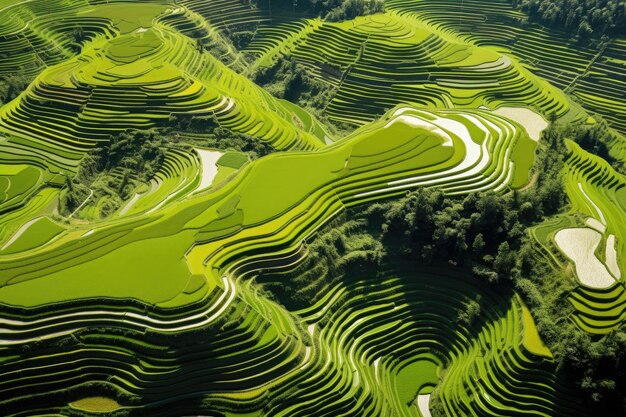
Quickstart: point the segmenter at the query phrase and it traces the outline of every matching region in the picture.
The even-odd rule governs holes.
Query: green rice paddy
[[[487,191],[502,195],[531,187],[537,145],[531,127],[493,112],[502,107],[531,109],[539,118],[586,123],[603,116],[619,138],[626,132],[624,89],[626,40],[614,39],[601,51],[572,45],[564,35],[535,27],[523,30],[513,23],[517,14],[505,0],[466,1],[461,22],[453,1],[388,0],[384,12],[335,23],[309,17],[272,19],[265,8],[231,0],[130,2],[73,0],[0,1],[0,77],[18,71],[31,81],[24,91],[0,107],[0,412],[7,416],[42,415],[425,416],[420,400],[435,405],[447,416],[589,416],[571,382],[560,377],[552,354],[536,328],[532,313],[518,294],[500,294],[474,276],[449,266],[381,265],[380,271],[346,276],[294,311],[270,297],[256,277],[265,271],[285,280],[308,255],[308,243],[345,209],[399,197],[420,187],[439,189],[451,197]],[[573,311],[568,319],[589,335],[607,335],[626,320],[625,256],[626,179],[606,161],[567,140],[568,156],[562,172],[570,210],[529,230],[538,252],[557,271],[567,271],[574,286],[566,301]],[[106,196],[79,207],[70,217],[59,214],[59,202],[85,156],[124,130],[167,127],[173,119],[194,116],[214,119],[219,127],[270,146],[272,152],[259,158],[240,149],[219,149],[214,177],[202,188],[205,167],[196,149],[209,149],[202,132],[180,135],[188,142],[165,149],[163,160],[150,182],[136,188],[112,215],[102,216]],[[358,127],[344,137],[334,137],[325,122],[303,107],[275,97],[249,79],[248,74],[289,57],[336,91],[324,110],[324,118]],[[558,232],[570,229],[593,229],[601,242],[590,251],[615,282],[595,287],[558,240]],[[199,42],[251,25],[256,29],[251,41],[228,66]],[[475,299],[481,299],[481,314],[471,326],[458,322],[459,310]],[[619,157],[623,145],[617,142],[611,152]]]

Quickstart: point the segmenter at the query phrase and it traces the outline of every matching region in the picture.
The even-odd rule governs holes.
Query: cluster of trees
[[[274,148],[266,142],[251,136],[238,133],[226,128],[221,127],[213,115],[205,116],[177,115],[169,119],[168,127],[145,130],[128,130],[111,136],[110,140],[85,155],[81,161],[75,178],[66,177],[65,190],[60,201],[60,213],[66,216],[73,212],[94,191],[87,205],[98,203],[100,216],[104,218],[119,208],[125,200],[129,199],[138,187],[149,183],[163,163],[166,149],[174,147],[189,150],[197,146],[237,151],[247,153],[252,160],[273,152]]]
[[[294,270],[284,274],[267,271],[257,278],[258,282],[263,284],[269,298],[275,298],[289,309],[293,311],[309,305],[328,288],[347,276],[358,276],[362,273],[378,269],[385,255],[385,251],[382,242],[367,231],[367,220],[361,216],[353,221],[348,219],[355,213],[344,214],[333,221],[318,234],[313,241],[308,243],[307,247],[308,253],[303,263]]]
[[[367,210],[366,214],[371,224],[382,224],[382,238],[388,251],[394,251],[399,255],[416,258],[423,263],[443,262],[469,268],[477,275],[493,283],[505,279],[510,281],[527,272],[530,265],[523,262],[523,252],[527,250],[525,229],[546,217],[556,213],[567,203],[561,180],[561,173],[567,150],[563,144],[563,129],[558,126],[553,126],[546,131],[536,159],[535,172],[536,189],[531,192],[516,191],[503,195],[492,193],[471,193],[462,199],[447,196],[439,190],[419,189],[398,200],[373,204]]]
[[[145,131],[129,130],[112,136],[110,141],[97,148],[85,155],[81,161],[77,174],[73,179],[66,177],[66,190],[60,201],[60,212],[64,215],[71,214],[93,192],[91,202],[98,202],[104,197],[100,206],[100,217],[106,217],[120,207],[124,200],[128,198],[136,187],[149,181],[161,166],[165,156],[164,147],[169,141],[168,137],[154,130]]]
[[[583,42],[592,37],[598,37],[605,35],[626,33],[626,3],[620,0],[514,0],[514,4],[527,13],[530,21],[538,21],[550,27],[562,29],[578,36],[579,40]]]
[[[384,0],[325,0],[320,3],[325,3],[324,10],[328,10],[325,17],[328,21],[338,21],[354,19],[355,17],[365,15],[377,13],[384,11]]]
[[[69,36],[72,42],[67,46],[75,53],[80,53],[82,49],[83,44],[90,39],[90,33],[86,31],[82,26],[77,26],[70,30]]]
[[[265,141],[249,135],[240,133],[221,126],[214,115],[198,116],[186,115],[183,114],[171,116],[167,125],[169,127],[159,130],[165,135],[169,137],[171,142],[184,146],[186,142],[192,141],[185,138],[185,133],[193,134],[193,145],[226,150],[233,150],[245,153],[253,160],[266,155],[275,151],[271,144]]]
[[[284,99],[297,104],[302,107],[320,113],[336,92],[332,86],[326,83],[316,79],[309,75],[305,68],[294,60],[284,57],[278,59],[272,66],[259,68],[253,77],[254,81],[276,97]]]
[[[345,133],[352,129],[348,125],[334,122],[325,115],[324,110],[336,93],[336,88],[332,85],[315,78],[310,75],[306,68],[294,60],[286,57],[280,57],[272,66],[259,68],[253,76],[254,81],[275,97],[287,100],[305,109],[330,128],[336,132]],[[341,73],[341,69],[329,67],[329,71]]]
[[[243,62],[239,62],[239,54],[234,44],[234,38],[239,31],[237,28],[226,27],[223,31],[215,31],[210,33],[206,28],[202,27],[193,31],[191,35],[192,39],[195,39],[195,46],[197,51],[201,52],[205,51],[209,53],[218,60],[235,70],[239,72],[244,70]],[[241,43],[240,47],[245,46]]]
[[[599,156],[609,162],[614,169],[622,174],[626,174],[626,167],[623,161],[614,157],[611,153],[610,149],[612,145],[616,143],[620,140],[614,131],[611,130],[605,121],[591,125],[574,126],[570,125],[564,126],[565,136],[575,141],[582,148],[588,152]]]
[[[352,19],[358,16],[382,12],[385,4],[384,0],[302,0],[298,1],[294,0],[257,0],[257,6],[279,14],[289,12],[295,13],[299,15],[318,16],[333,21]]]
[[[254,37],[256,32],[256,26],[247,25],[248,27],[241,28],[239,27],[235,29],[227,27],[224,30],[225,35],[229,38],[233,45],[237,50],[241,50],[247,47]]]
[[[15,98],[20,94],[27,88],[29,84],[29,80],[24,74],[20,72],[16,72],[11,74],[0,77],[0,106],[7,103]]]
[[[371,205],[367,213],[369,220],[382,225],[382,238],[388,251],[401,256],[408,256],[426,264],[445,262],[457,266],[470,268],[478,275],[494,282],[504,279],[510,279],[518,273],[517,258],[513,255],[521,250],[525,226],[542,214],[543,210],[542,198],[555,198],[551,196],[541,196],[537,193],[521,195],[517,193],[501,196],[491,193],[472,193],[460,201],[454,198],[446,197],[442,191],[427,189],[420,189],[397,201]],[[530,199],[535,197],[538,201],[534,202]]]

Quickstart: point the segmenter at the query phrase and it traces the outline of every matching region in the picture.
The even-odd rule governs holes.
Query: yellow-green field
[[[385,247],[376,268],[348,268],[350,258],[336,254],[354,247],[353,259],[368,259],[371,246],[364,233],[382,228],[382,204],[426,188],[441,199],[507,198],[542,192],[536,165],[557,148],[546,141],[545,130],[561,122],[584,128],[605,123],[612,138],[608,161],[565,138],[561,173],[565,204],[557,215],[541,217],[518,235],[534,249],[531,257],[570,287],[559,301],[581,336],[594,342],[618,333],[626,320],[625,249],[626,179],[619,171],[623,164],[625,40],[613,38],[600,52],[572,44],[564,35],[532,26],[525,32],[513,23],[521,15],[503,0],[467,1],[461,16],[454,1],[387,0],[383,11],[336,22],[262,2],[231,0],[158,0],[142,2],[86,0],[0,0],[0,95],[13,77],[26,80],[23,88],[0,106],[0,415],[167,416],[180,415],[255,416],[473,416],[588,416],[590,412],[572,381],[567,380],[533,307],[532,294],[511,282],[489,282],[451,256],[438,263],[405,258]],[[306,81],[333,91],[321,109],[281,99],[276,91],[254,83],[253,75],[285,62],[306,74]],[[127,151],[138,143],[157,157],[149,164],[133,165],[140,152]],[[314,245],[346,229],[353,241],[335,240],[327,253]],[[341,268],[300,269],[315,256]],[[348,218],[358,210],[371,215],[370,223]],[[308,275],[326,283],[316,288],[302,277]],[[75,194],[82,197],[68,210],[64,204]],[[285,302],[313,292],[306,303]],[[284,283],[283,299],[269,289]],[[469,308],[477,309],[470,321],[460,319]]]

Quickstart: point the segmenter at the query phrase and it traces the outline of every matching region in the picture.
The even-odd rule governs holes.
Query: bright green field
[[[600,52],[576,45],[557,32],[499,24],[522,18],[505,0],[465,1],[463,15],[452,0],[388,0],[383,12],[335,22],[240,0],[121,1],[54,0],[0,1],[0,89],[16,75],[27,85],[0,106],[0,407],[2,416],[47,415],[165,416],[182,415],[248,416],[425,416],[431,411],[438,416],[589,416],[572,382],[564,379],[553,354],[539,332],[531,310],[513,286],[503,294],[461,267],[384,261],[374,270],[304,271],[327,283],[297,308],[283,306],[258,277],[269,276],[295,288],[306,280],[291,275],[308,259],[322,235],[347,226],[339,224],[348,207],[368,208],[420,188],[438,189],[451,199],[481,192],[510,197],[537,191],[536,154],[547,146],[533,120],[593,124],[603,116],[615,137],[609,152],[623,162],[624,100],[618,93],[626,49],[623,39],[614,39]],[[620,328],[626,319],[625,256],[626,178],[608,162],[566,139],[567,154],[562,171],[568,209],[526,231],[538,259],[543,259],[572,286],[562,301],[572,310],[568,318],[583,334],[598,338]],[[87,161],[127,129],[169,135],[154,172],[125,191],[105,182],[112,194],[82,197],[71,214],[63,213],[61,205]],[[332,93],[321,109],[289,102],[252,81],[254,74],[286,59]],[[561,230],[594,229],[600,243],[589,252],[616,282],[596,288],[558,241]],[[139,178],[122,160],[106,178]],[[474,300],[480,300],[479,313],[471,324],[459,319]],[[497,115],[500,108],[528,110],[533,118]],[[107,212],[110,195],[123,202]],[[338,242],[337,251],[361,242]]]

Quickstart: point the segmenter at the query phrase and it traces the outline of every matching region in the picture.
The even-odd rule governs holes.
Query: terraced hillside
[[[515,10],[508,0],[470,1],[461,2],[440,0],[434,2],[394,0],[386,2],[386,13],[338,24],[311,19],[303,19],[280,24],[266,23],[258,16],[254,21],[262,25],[247,51],[258,57],[258,65],[268,65],[276,56],[292,56],[307,65],[311,71],[341,88],[328,110],[331,115],[339,118],[357,113],[369,104],[376,113],[405,99],[439,107],[493,105],[500,100],[523,102],[539,109],[546,114],[555,111],[560,114],[569,107],[562,96],[543,85],[533,88],[528,82],[542,83],[526,74],[522,77],[514,74],[528,70],[558,88],[571,93],[588,111],[604,117],[615,129],[624,134],[623,110],[626,105],[623,84],[624,62],[623,39],[614,39],[597,48],[577,44],[565,33],[535,25],[524,24],[525,14]],[[480,91],[486,88],[490,91],[485,98]],[[354,101],[359,101],[353,108],[344,108]],[[578,112],[573,112],[569,117],[578,117]]]
[[[624,177],[616,172],[603,160],[582,150],[579,146],[570,142],[572,153],[566,164],[567,193],[572,205],[572,212],[535,229],[535,235],[556,263],[560,265],[574,263],[574,273],[581,285],[568,296],[568,301],[576,308],[572,317],[578,326],[588,332],[604,334],[619,327],[625,316],[624,303],[625,291],[621,272],[624,268],[622,255],[624,203]]]
[[[522,15],[504,0],[454,2],[410,0],[386,0],[383,11],[338,20],[299,11],[296,3],[211,0],[198,1],[0,0],[0,411],[5,416],[186,416],[588,416],[624,398],[620,357],[626,313],[626,289],[623,282],[626,203],[622,136],[624,120],[622,39],[609,39],[599,50],[571,44],[564,34],[519,23]],[[562,348],[559,329],[570,329],[572,344]],[[260,74],[276,74],[277,79],[259,86]],[[582,373],[580,363],[596,365],[597,371]],[[595,154],[601,145],[609,147],[606,160]]]
[[[533,76],[515,60],[491,48],[474,46],[454,35],[440,32],[438,28],[410,15],[403,15],[393,11],[383,14],[359,17],[352,21],[334,23],[311,20],[261,28],[247,50],[257,57],[256,65],[271,65],[272,60],[284,55],[291,56],[304,65],[317,77],[338,87],[337,93],[325,109],[333,119],[361,123],[369,120],[400,102],[414,102],[426,107],[446,108],[459,107],[465,108],[498,107],[505,103],[522,103],[547,115],[553,112],[563,116],[571,108],[563,95],[546,82]]]
[[[193,22],[182,10],[162,5],[148,7],[135,5],[113,5],[76,13],[87,21],[97,18],[119,27],[119,32],[112,36],[101,35],[84,46],[79,55],[43,71],[20,97],[3,107],[0,117],[0,128],[9,139],[9,143],[15,142],[16,153],[24,153],[24,147],[39,149],[50,154],[56,169],[66,169],[71,171],[82,154],[99,142],[105,141],[111,132],[129,128],[146,128],[167,120],[174,114],[214,114],[222,125],[267,140],[279,149],[295,147],[305,149],[320,147],[320,139],[307,132],[297,132],[290,119],[291,112],[248,81],[230,71],[209,54],[199,52],[191,39],[181,35],[173,29],[179,20]],[[129,22],[125,19],[128,14],[137,16],[137,20]],[[111,102],[116,97],[122,98],[119,102]]]
[[[392,0],[387,3],[389,9],[423,19],[449,33],[462,34],[469,41],[478,45],[494,46],[507,51],[518,59],[533,72],[561,89],[572,92],[580,100],[588,111],[597,113],[608,120],[614,128],[625,134],[623,110],[626,106],[623,75],[625,70],[623,45],[624,39],[615,39],[599,48],[589,47],[572,42],[568,34],[536,25],[523,24],[524,14],[514,9],[510,2],[503,0],[476,1],[468,0],[460,4],[456,1],[442,0],[430,1]]]

